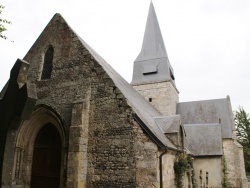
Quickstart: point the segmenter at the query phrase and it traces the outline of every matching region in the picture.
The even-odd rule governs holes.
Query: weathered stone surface
[[[178,101],[179,103],[178,91],[174,85],[171,81],[167,81],[169,82],[150,83],[141,85],[137,85],[133,86],[139,93],[155,107],[158,111],[162,113],[162,115],[168,116],[172,115],[176,115],[176,105]]]
[[[133,87],[148,101],[143,100],[140,95],[130,87],[118,83],[113,74],[109,72],[111,68],[100,60],[87,44],[82,41],[70,28],[63,18],[58,14],[56,14],[24,58],[31,63],[27,79],[29,83],[37,87],[37,95],[36,110],[33,111],[31,119],[17,124],[13,130],[9,131],[8,143],[9,151],[5,152],[5,161],[9,164],[4,167],[4,176],[3,187],[30,187],[34,144],[37,134],[44,125],[49,123],[55,125],[61,137],[62,143],[62,159],[60,177],[60,187],[79,188],[108,188],[112,187],[131,188],[137,187],[142,188],[160,187],[160,182],[164,187],[176,187],[174,176],[174,161],[177,153],[176,148],[185,149],[184,138],[186,132],[181,130],[181,123],[177,123],[176,132],[166,132],[167,136],[172,138],[173,143],[167,140],[173,150],[156,144],[158,139],[166,138],[162,129],[156,124],[157,129],[142,124],[149,124],[154,121],[153,116],[160,115],[159,111],[165,116],[176,115],[176,104],[178,100],[178,92],[173,81],[160,82],[138,85]],[[233,187],[245,187],[245,176],[243,155],[241,146],[233,139],[224,139],[223,144],[223,150],[228,166],[228,178]],[[199,174],[200,170],[209,174],[208,185],[214,187],[221,187],[223,178],[222,169],[222,158],[217,156],[206,157],[194,159],[194,169],[196,179],[200,177],[207,178],[203,173]],[[45,52],[52,46],[54,50],[51,78],[40,80],[43,69]],[[134,119],[136,113],[141,115],[141,121],[145,121],[139,125]],[[142,108],[137,108],[142,103],[149,109],[153,109],[154,114]],[[184,179],[184,186],[187,187],[188,181],[186,173]],[[162,166],[160,167],[160,156],[162,156]],[[151,103],[157,110],[151,107],[147,101]],[[164,176],[160,177],[160,168]],[[132,91],[126,92],[129,87]],[[200,186],[205,184],[201,181]],[[162,155],[166,150],[167,154]]]
[[[229,139],[224,139],[223,142],[223,148],[224,154],[227,170],[228,175],[227,173],[228,180],[231,186],[234,187],[239,187],[246,188],[247,186],[247,182],[244,165],[243,151],[243,147],[235,140]]]
[[[68,148],[65,148],[66,153],[64,160],[67,166],[63,165],[61,170],[66,172],[66,176],[62,176],[61,184],[70,187],[136,187],[138,182],[143,181],[140,179],[136,179],[136,152],[134,146],[136,134],[145,136],[140,127],[136,124],[138,132],[134,129],[134,122],[132,118],[132,110],[124,97],[99,64],[93,58],[88,52],[63,20],[60,15],[56,15],[48,25],[25,57],[27,61],[31,62],[30,69],[28,76],[28,81],[37,86],[38,101],[36,105],[40,105],[47,106],[52,109],[61,117],[64,131],[64,139]],[[53,68],[50,80],[40,80],[44,54],[50,45],[54,48]],[[152,155],[148,154],[146,158],[155,175],[149,175],[149,179],[145,180],[145,185],[155,179],[156,171],[156,167],[151,164]],[[150,140],[146,137],[148,145],[146,150],[151,150]],[[25,179],[26,185],[31,179]],[[149,165],[141,167],[145,170]],[[31,170],[23,170],[24,173]]]
[[[207,187],[222,187],[223,177],[223,161],[222,157],[218,156],[220,157],[212,157],[200,158],[196,158],[195,157],[193,167],[194,165],[194,177],[198,186],[199,187],[200,187],[204,185]]]
[[[134,122],[134,139],[135,137],[134,144],[135,158],[136,172],[135,172],[137,187],[159,187],[159,154],[158,149],[156,144],[152,142],[150,138],[146,135],[144,133],[136,122]]]
[[[89,179],[88,187],[136,187],[135,176],[135,171],[134,150],[133,145],[134,139],[132,114],[132,109],[126,104],[126,100],[124,98],[118,98],[117,95],[113,95],[113,92],[120,92],[117,90],[113,91],[113,87],[109,82],[100,84],[100,80],[94,79],[92,86],[94,85],[96,89],[95,95],[91,95],[90,116],[89,137],[88,153],[89,165],[88,177]]]
[[[18,59],[14,65],[11,71],[11,75],[9,80],[1,94],[0,103],[0,173],[0,181],[4,186],[4,184],[8,185],[11,181],[11,166],[6,165],[3,169],[4,161],[7,161],[13,164],[13,160],[14,156],[13,157],[14,150],[13,146],[14,146],[13,142],[15,139],[15,132],[20,124],[21,121],[27,119],[32,111],[34,107],[36,100],[36,96],[35,85],[31,84],[27,84],[27,77],[29,65],[30,64],[25,61]],[[5,174],[1,174],[4,170]]]
[[[176,152],[172,151],[168,151],[163,157],[163,187],[169,188],[168,187],[174,188],[175,186],[175,179],[174,166],[174,162],[176,154]]]

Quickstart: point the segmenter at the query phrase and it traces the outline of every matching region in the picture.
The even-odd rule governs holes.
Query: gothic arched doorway
[[[61,152],[62,146],[61,137],[57,129],[53,124],[49,123],[47,124],[41,128],[36,137],[34,145],[32,165],[31,178],[31,188],[55,188],[60,187],[60,183],[61,161]]]

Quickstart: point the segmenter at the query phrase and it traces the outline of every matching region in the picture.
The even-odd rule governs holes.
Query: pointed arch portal
[[[65,135],[62,123],[60,118],[58,114],[52,109],[46,106],[41,106],[36,108],[33,112],[29,120],[24,121],[20,126],[17,134],[17,138],[15,148],[15,152],[13,168],[13,182],[24,187],[39,188],[58,188],[63,186],[64,176],[64,172],[66,164],[65,143]]]
[[[31,187],[40,188],[53,188],[60,187],[60,180],[61,158],[61,151],[62,145],[60,135],[58,131],[54,125],[50,123],[48,123],[39,131],[36,137],[34,145],[33,156],[32,168],[31,177]]]

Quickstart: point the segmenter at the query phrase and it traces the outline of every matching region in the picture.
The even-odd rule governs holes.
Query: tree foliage
[[[237,132],[237,139],[239,143],[243,146],[244,156],[246,172],[249,176],[250,174],[250,114],[245,111],[242,107],[239,107],[239,109],[235,111],[234,115],[235,117],[235,124]]]
[[[7,39],[6,35],[4,35],[4,32],[7,31],[6,25],[11,24],[11,22],[7,20],[2,18],[1,15],[4,8],[4,6],[0,5],[0,38],[5,39]]]

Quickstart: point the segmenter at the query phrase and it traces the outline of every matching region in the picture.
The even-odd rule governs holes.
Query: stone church
[[[181,156],[192,158],[187,167],[181,180],[183,187],[202,187],[206,188],[233,187],[247,187],[242,147],[236,140],[233,115],[229,97],[220,99],[189,102],[179,102],[178,96],[179,92],[175,83],[174,69],[170,64],[154,8],[151,2],[141,51],[135,61],[134,66],[132,84],[128,83],[96,52],[74,32],[59,13],[54,16],[40,35],[23,59],[17,59],[11,71],[9,80],[1,92],[0,97],[0,153],[1,187],[6,188],[54,188],[58,187],[81,188],[153,188],[172,188],[180,186],[176,180],[178,175],[174,169]]]

